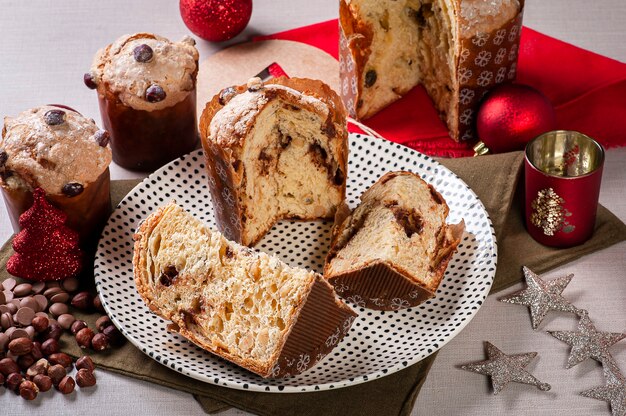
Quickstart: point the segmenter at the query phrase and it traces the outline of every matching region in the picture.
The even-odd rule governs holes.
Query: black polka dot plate
[[[205,382],[231,388],[271,392],[303,392],[339,388],[372,380],[396,372],[432,354],[458,334],[477,312],[488,293],[494,278],[497,258],[495,237],[491,222],[482,203],[468,186],[453,173],[429,157],[397,144],[363,135],[351,134],[347,198],[350,207],[356,206],[359,196],[385,172],[397,170],[413,171],[435,187],[445,198],[450,208],[448,222],[455,223],[464,218],[466,231],[434,298],[414,308],[386,312],[366,309],[356,304],[350,304],[359,314],[350,331],[334,350],[313,368],[297,376],[284,379],[264,379],[200,349],[180,336],[166,331],[167,322],[149,311],[135,289],[132,268],[133,233],[139,222],[161,205],[173,199],[210,226],[215,227],[202,151],[196,151],[172,162],[151,175],[131,191],[118,206],[110,218],[101,238],[95,262],[95,279],[104,305],[113,322],[135,346],[155,360],[183,374]],[[321,272],[330,236],[331,222],[281,221],[255,246],[259,250],[274,254],[290,264],[308,268]]]

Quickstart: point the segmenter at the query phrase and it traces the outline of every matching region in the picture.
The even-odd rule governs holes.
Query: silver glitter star
[[[604,375],[607,385],[587,390],[580,393],[583,396],[608,402],[611,406],[612,416],[626,416],[626,378],[620,371],[616,364],[613,360],[608,360],[603,364],[604,370]]]
[[[560,340],[572,346],[566,368],[570,368],[591,357],[599,362],[612,361],[608,348],[622,339],[626,338],[626,334],[622,333],[617,333],[601,332],[597,331],[587,313],[581,315],[578,325],[577,331],[546,331],[551,335]]]
[[[527,288],[499,299],[503,302],[522,305],[529,306],[530,310],[533,330],[536,330],[546,315],[550,311],[558,311],[569,312],[581,315],[585,310],[578,309],[567,300],[560,295],[575,275],[571,274],[546,282],[524,265],[523,270],[527,286]]]
[[[485,342],[486,351],[489,359],[484,361],[476,362],[460,366],[461,369],[491,376],[491,380],[494,391],[494,395],[498,394],[510,381],[532,385],[543,391],[548,391],[551,387],[549,384],[541,382],[524,369],[537,354],[536,352],[524,353],[525,354],[506,355],[491,343]]]

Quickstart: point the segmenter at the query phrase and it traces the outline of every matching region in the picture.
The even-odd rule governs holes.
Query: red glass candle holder
[[[529,233],[536,241],[547,246],[564,248],[582,244],[593,235],[605,154],[603,147],[595,140],[579,132],[558,130],[542,134],[527,144],[525,154],[525,212],[526,226]]]

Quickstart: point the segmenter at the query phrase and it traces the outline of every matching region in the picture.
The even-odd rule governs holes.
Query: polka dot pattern
[[[116,325],[133,344],[156,361],[186,375],[205,382],[236,389],[272,392],[300,392],[333,389],[361,383],[396,372],[434,353],[456,335],[473,317],[489,292],[495,273],[497,256],[494,230],[483,205],[469,187],[453,173],[430,158],[401,145],[357,134],[351,134],[347,200],[351,208],[357,205],[359,196],[383,174],[393,170],[413,171],[435,187],[445,198],[450,208],[448,221],[454,223],[465,219],[466,230],[458,249],[449,265],[435,298],[413,308],[395,311],[375,311],[351,305],[359,314],[350,331],[334,350],[313,368],[297,376],[280,380],[263,379],[203,350],[181,337],[166,330],[166,322],[149,311],[135,289],[132,269],[133,233],[140,221],[161,205],[173,199],[200,219],[216,229],[202,152],[196,151],[172,162],[151,175],[131,191],[112,214],[101,238],[95,264],[96,283],[106,310]],[[259,250],[277,255],[289,264],[321,271],[330,239],[331,222],[309,222],[281,221],[255,246]]]

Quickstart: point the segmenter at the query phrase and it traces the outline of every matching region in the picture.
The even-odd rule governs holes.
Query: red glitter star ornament
[[[19,223],[22,229],[15,237],[12,244],[15,252],[7,262],[7,271],[13,275],[35,281],[43,281],[60,280],[78,275],[82,268],[83,254],[79,246],[79,237],[77,232],[65,226],[67,218],[65,213],[49,204],[45,198],[45,192],[38,187],[33,193],[34,201],[33,206],[20,216]]]

